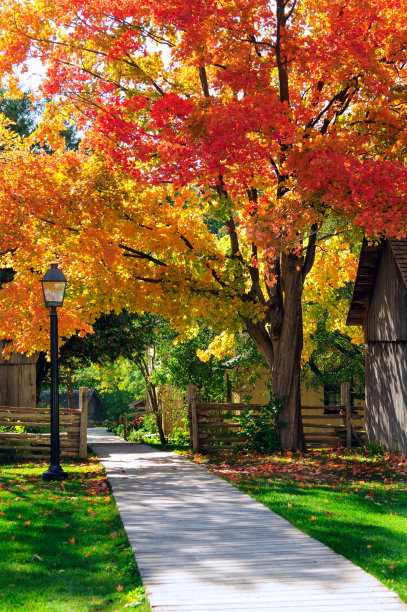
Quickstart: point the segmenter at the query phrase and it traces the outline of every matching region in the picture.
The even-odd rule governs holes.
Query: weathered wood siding
[[[403,455],[407,455],[407,341],[401,342],[369,342],[366,346],[366,425],[367,437],[369,441],[375,441],[389,449],[393,450],[396,443]]]
[[[378,271],[367,317],[365,335],[366,342],[375,341],[407,341],[407,290],[394,256],[390,245],[387,241],[383,248]]]
[[[36,404],[36,376],[37,378],[36,365],[39,357],[39,353],[35,353],[29,357],[18,353],[12,353],[7,359],[3,357],[2,352],[5,344],[0,340],[0,406],[28,407],[34,407]]]
[[[366,320],[365,334],[366,346],[366,432],[369,441],[376,441],[392,451],[397,446],[403,454],[407,455],[407,288],[394,256],[391,245],[388,240],[383,246],[376,278]]]

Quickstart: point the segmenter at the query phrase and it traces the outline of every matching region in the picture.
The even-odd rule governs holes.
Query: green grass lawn
[[[407,602],[407,459],[395,455],[371,456],[366,452],[359,453],[323,451],[311,451],[306,455],[287,453],[269,457],[257,455],[243,455],[195,456],[195,461],[207,463],[212,470],[234,484],[305,532],[319,540],[375,576]]]
[[[112,611],[128,609],[146,612],[150,609],[146,601],[138,570],[114,501],[104,475],[103,466],[93,459],[86,463],[64,462],[63,466],[69,474],[68,481],[45,483],[40,476],[47,469],[47,464],[24,464],[0,466],[0,610],[36,610],[80,612],[97,610]]]

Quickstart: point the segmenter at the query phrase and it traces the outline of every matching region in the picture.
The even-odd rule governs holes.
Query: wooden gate
[[[349,448],[353,445],[360,446],[365,442],[364,421],[364,408],[351,408],[350,383],[344,383],[341,387],[341,404],[337,406],[301,406],[305,439],[309,448],[336,448],[342,446]],[[235,445],[242,442],[237,433],[241,427],[239,423],[234,420],[234,416],[249,408],[255,412],[265,404],[219,403],[197,402],[195,387],[189,385],[188,392],[188,411],[190,431],[190,445],[195,452],[208,452],[232,450]]]

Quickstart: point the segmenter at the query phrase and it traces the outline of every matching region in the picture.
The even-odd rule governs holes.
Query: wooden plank
[[[50,439],[46,440],[42,439],[38,440],[31,438],[26,439],[22,435],[21,438],[16,440],[6,440],[0,443],[0,448],[18,448],[26,446],[34,446],[39,448],[43,448],[50,447],[51,445]],[[72,449],[78,449],[78,441],[73,441],[69,439],[61,439],[60,442],[61,447],[67,448],[68,447],[72,447]]]
[[[204,441],[207,445],[209,440],[215,442],[213,443],[224,442],[244,442],[244,437],[243,439],[236,436],[213,436],[206,434],[199,434],[199,442]]]
[[[31,411],[31,412],[38,411],[43,411],[48,410],[49,412],[49,406],[45,406],[41,405],[40,406],[36,406],[30,405],[32,406],[24,405],[18,405],[14,406],[1,404],[0,406],[0,410],[10,410]]]
[[[25,432],[21,434],[17,432],[0,432],[0,441],[4,439],[5,440],[12,440],[16,439],[17,440],[23,437],[30,439],[50,439],[50,433],[39,433]],[[68,439],[66,432],[60,432],[60,440]]]
[[[1,445],[0,447],[0,451],[9,450],[13,450],[20,453],[25,451],[29,452],[37,450],[40,451],[45,451],[50,450],[46,448],[48,447],[34,446],[15,446]]]
[[[231,428],[241,428],[242,426],[238,423],[217,422],[201,421],[203,420],[199,421],[198,422],[198,426],[200,431],[207,428],[212,428],[217,429],[222,428],[226,429]]]
[[[342,441],[337,437],[328,435],[321,432],[320,434],[316,435],[311,435],[304,434],[306,442],[312,443],[321,442],[330,443],[334,443],[338,445],[342,445]]]
[[[314,410],[323,411],[327,409],[332,410],[344,410],[345,407],[342,405],[334,405],[330,406],[320,405],[319,406],[313,405],[302,405],[300,410]]]
[[[50,426],[50,422],[34,422],[36,423],[30,422],[25,422],[27,421],[15,423],[10,423],[10,421],[6,421],[0,420],[0,426],[6,426],[13,427],[17,425],[18,426],[40,427],[48,427]]]
[[[18,413],[25,414],[37,414],[37,413],[41,414],[45,413],[49,414],[51,408],[47,407],[26,407],[22,406],[16,407],[4,406],[0,406],[0,413],[5,412],[14,414]],[[60,408],[60,415],[78,415],[78,409],[70,409]]]
[[[343,416],[339,414],[325,414],[321,415],[317,414],[309,414],[305,415],[302,415],[303,424],[306,419],[318,419],[318,420],[322,419],[329,420],[329,419],[334,420],[343,420]],[[358,414],[359,415],[351,415],[352,420],[357,420],[365,418],[363,416]]]
[[[16,415],[9,413],[4,413],[0,414],[0,420],[8,420],[11,422],[15,422],[19,420],[39,420],[41,421],[49,419],[49,411],[48,413],[38,414],[32,415],[28,414],[16,414]]]
[[[336,430],[341,430],[342,428],[345,432],[345,427],[344,425],[332,424],[310,423],[303,423],[303,427],[306,428],[314,428],[331,429],[331,431],[334,427]]]
[[[32,418],[43,419],[48,417],[50,413],[48,411],[41,413],[18,412],[2,411],[1,410],[0,415],[0,419],[10,419],[14,420],[24,418],[22,419]]]
[[[21,420],[19,419],[30,420],[43,420],[50,416],[50,412],[48,411],[41,413],[27,413],[8,412],[2,411],[4,412],[0,414],[0,418],[9,419],[12,421]],[[74,415],[60,415],[60,421],[67,422],[75,422],[80,420],[80,416],[78,412]]]

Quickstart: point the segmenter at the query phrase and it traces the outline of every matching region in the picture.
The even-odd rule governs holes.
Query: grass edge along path
[[[139,572],[102,465],[94,456],[86,462],[64,461],[63,467],[69,474],[68,480],[63,482],[43,482],[41,475],[47,467],[47,463],[0,465],[0,610],[46,610],[57,612],[92,612],[98,610],[110,612],[130,609],[139,612],[149,612],[150,608],[146,599]]]
[[[220,454],[206,456],[183,453],[199,463],[204,463],[215,473],[224,478],[287,520],[302,531],[317,539],[365,570],[399,595],[407,603],[407,458],[389,454],[370,456],[368,451],[355,452],[339,449],[335,451],[309,451],[306,455],[290,453],[279,453],[273,456]]]

